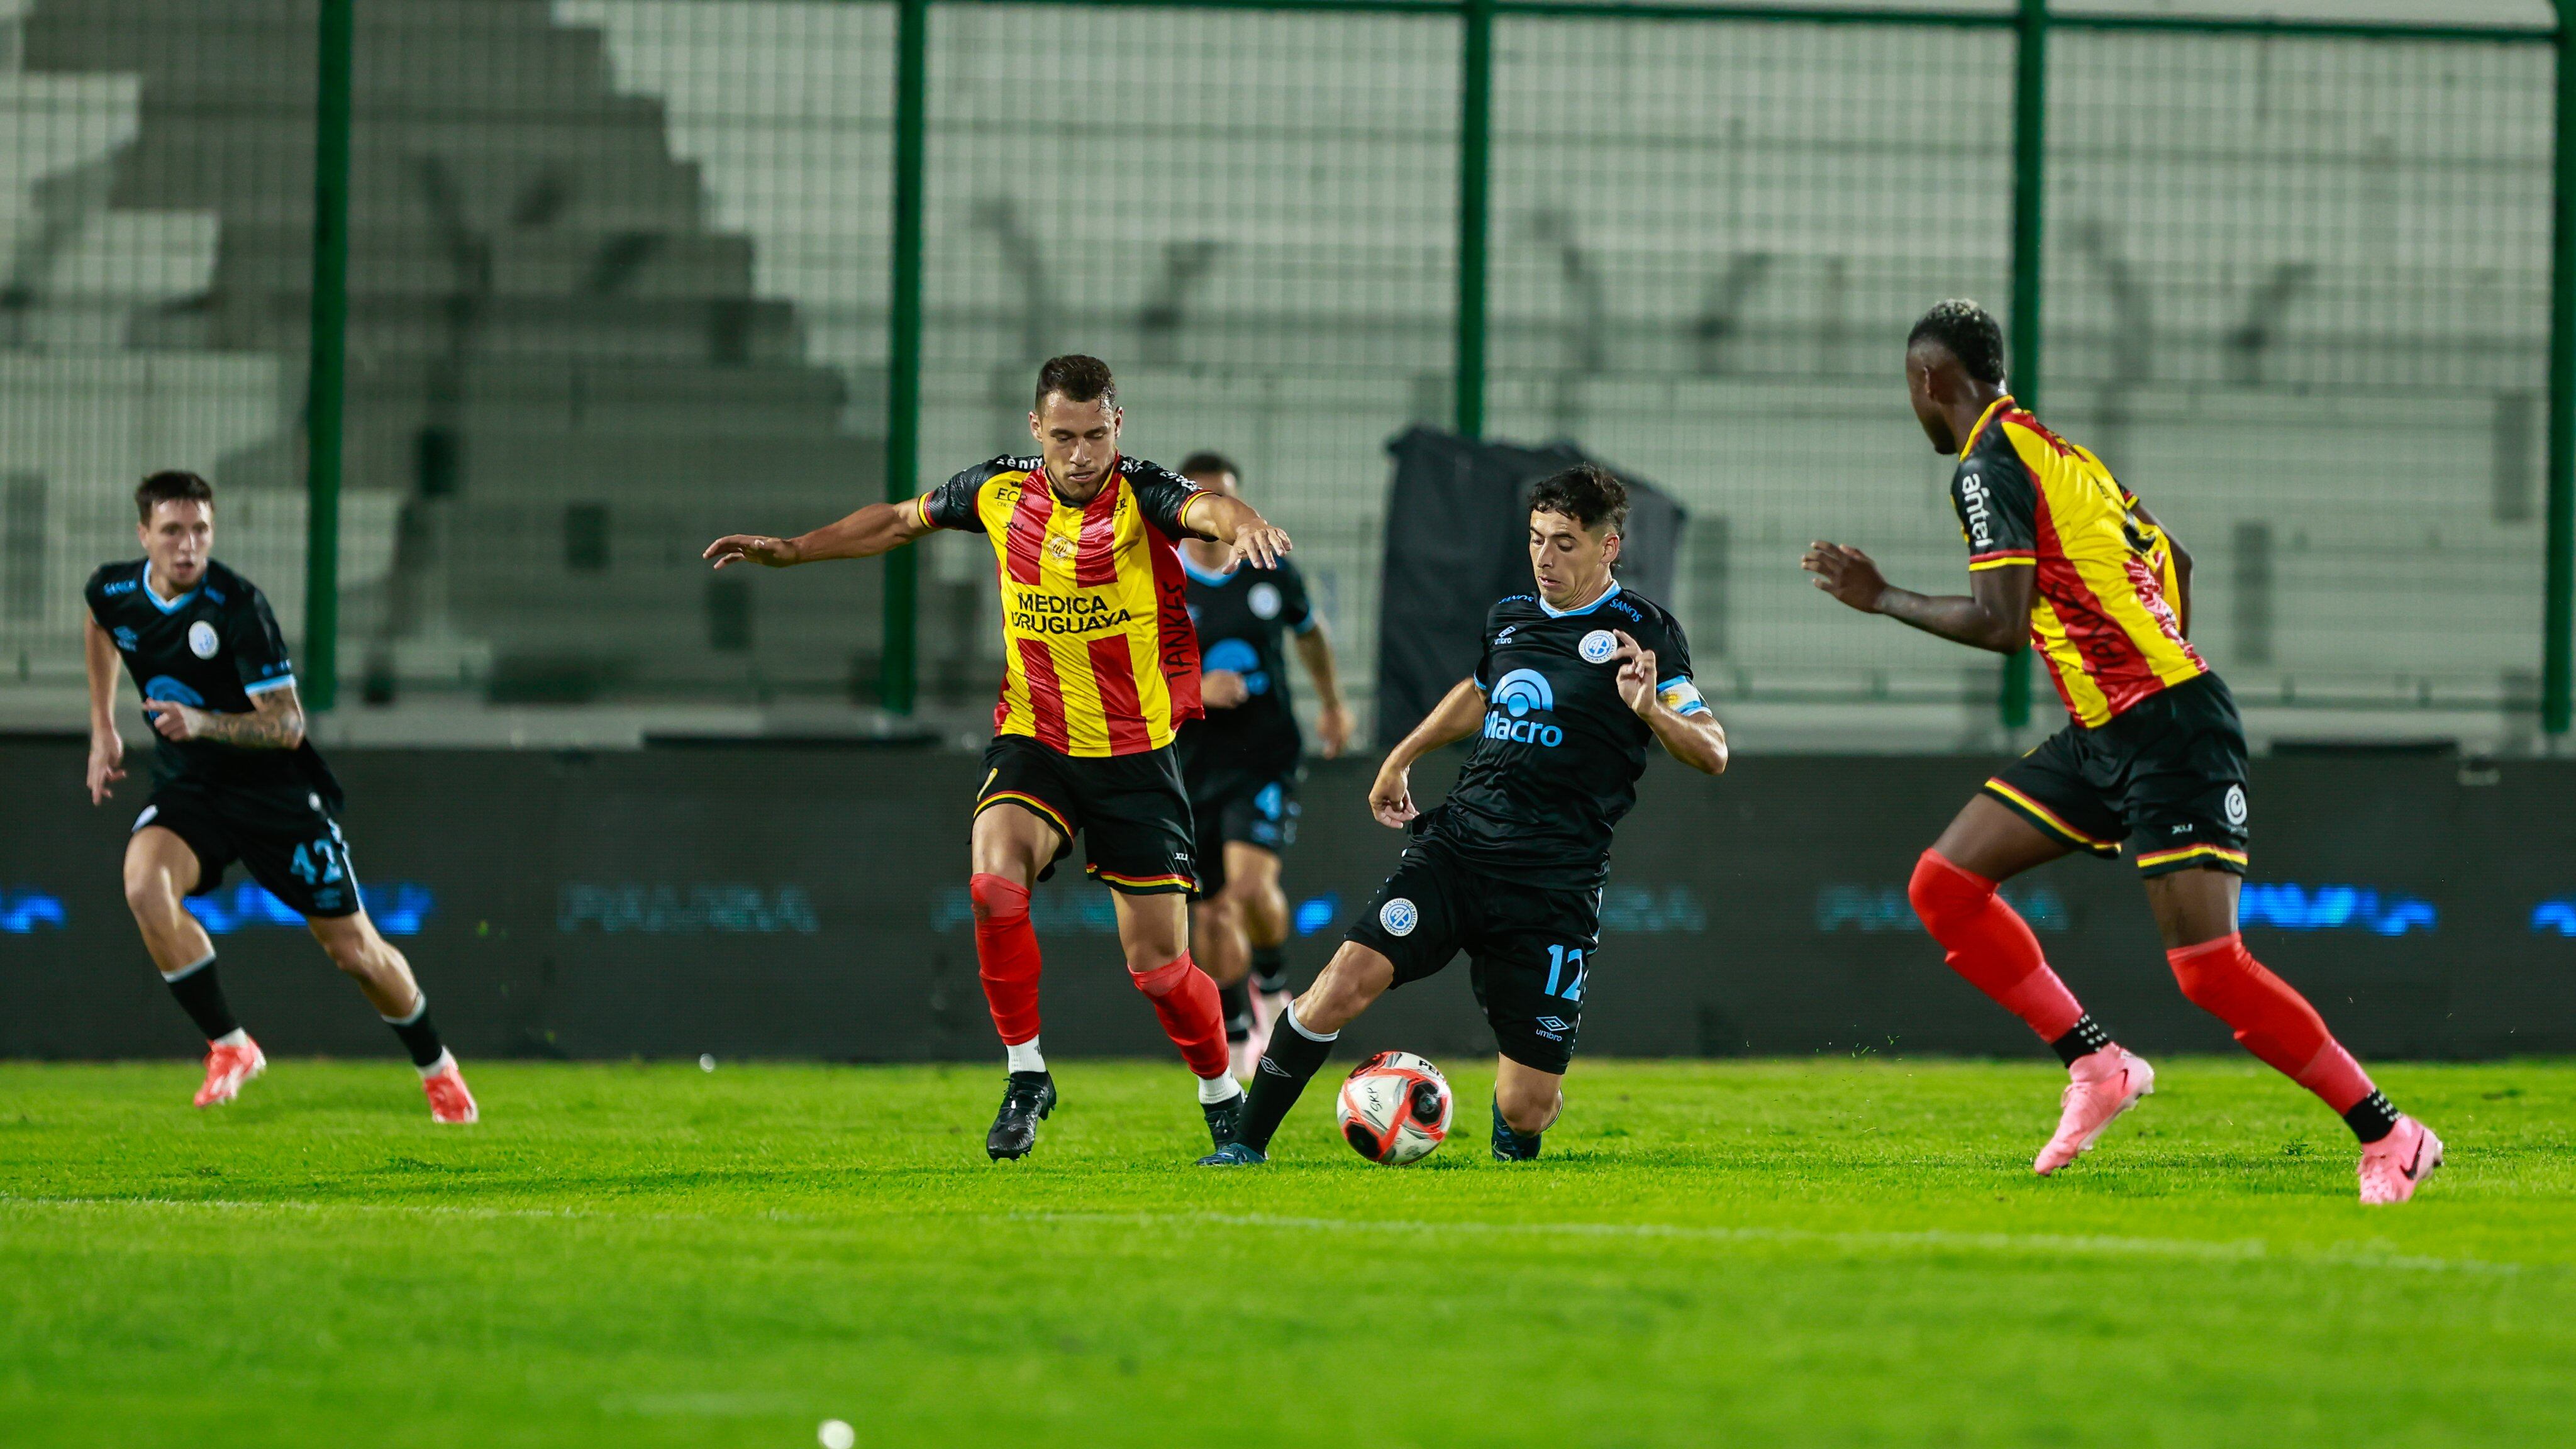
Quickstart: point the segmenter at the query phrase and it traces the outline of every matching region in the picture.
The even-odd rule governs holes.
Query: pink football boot
[[[2153,1090],[2154,1073],[2150,1064],[2115,1044],[2077,1059],[2070,1067],[2070,1082],[2061,1095],[2062,1113],[2056,1132],[2034,1161],[2034,1172],[2046,1177],[2092,1149],[2097,1138],[2116,1119]]]
[[[2363,1145],[2358,1171],[2360,1202],[2367,1205],[2403,1203],[2411,1199],[2416,1190],[2444,1161],[2444,1143],[2428,1128],[2409,1116],[2400,1115],[2395,1128],[2379,1141]]]
[[[224,1104],[234,1100],[243,1084],[264,1072],[265,1060],[260,1048],[244,1034],[239,1044],[211,1044],[205,1061],[205,1079],[193,1099],[195,1107],[204,1108]]]

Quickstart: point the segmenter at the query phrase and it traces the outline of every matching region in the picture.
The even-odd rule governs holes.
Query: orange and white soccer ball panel
[[[1384,1165],[1404,1165],[1428,1155],[1444,1141],[1452,1118],[1453,1097],[1444,1077],[1432,1062],[1411,1053],[1394,1051],[1378,1053],[1359,1064],[1342,1086],[1336,1111],[1343,1138],[1362,1156]]]

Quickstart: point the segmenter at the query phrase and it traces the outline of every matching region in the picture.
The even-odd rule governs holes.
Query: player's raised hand
[[[718,571],[732,563],[749,562],[772,568],[783,568],[798,562],[792,545],[780,538],[757,535],[728,535],[710,544],[701,557],[712,561]]]
[[[1380,823],[1391,828],[1402,828],[1419,813],[1409,793],[1409,768],[1396,766],[1391,761],[1378,772],[1370,792],[1371,812]]]
[[[1621,663],[1615,683],[1622,699],[1632,711],[1642,716],[1650,713],[1656,703],[1657,655],[1623,631],[1614,631],[1617,648],[1610,660]]]
[[[204,718],[203,713],[189,706],[168,700],[146,699],[143,703],[144,710],[152,716],[153,727],[160,735],[173,741],[184,741],[201,734]]]
[[[1801,566],[1813,576],[1813,584],[1850,608],[1867,613],[1881,612],[1880,603],[1888,587],[1876,563],[1859,549],[1824,541],[1814,541],[1801,560]]]
[[[93,732],[87,767],[87,784],[95,806],[112,795],[112,783],[125,778],[126,773],[121,767],[124,750],[123,740],[113,729]]]
[[[1293,545],[1285,531],[1263,521],[1239,530],[1233,544],[1232,561],[1268,570],[1277,568],[1280,557],[1292,551]]]

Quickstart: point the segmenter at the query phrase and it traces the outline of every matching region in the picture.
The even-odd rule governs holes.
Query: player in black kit
[[[365,911],[337,816],[343,804],[337,781],[307,739],[289,656],[266,599],[248,581],[211,558],[213,489],[194,473],[162,472],[145,479],[136,494],[145,558],[99,567],[84,589],[91,616],[84,630],[92,724],[87,784],[97,805],[122,777],[123,747],[114,719],[118,655],[143,695],[145,715],[158,736],[151,799],[133,826],[124,860],[124,890],[148,950],[173,994],[209,1041],[205,1080],[194,1101],[200,1108],[227,1102],[266,1065],[261,1050],[235,1020],[218,982],[212,941],[181,900],[214,891],[231,862],[301,915],[336,966],[351,975],[404,1045],[419,1072],[436,1122],[473,1123],[479,1112],[453,1057],[442,1045],[404,956],[379,935]]]
[[[1351,718],[1340,697],[1332,648],[1300,573],[1288,559],[1267,573],[1237,568],[1226,546],[1186,538],[1180,545],[1190,615],[1201,647],[1203,717],[1182,724],[1176,744],[1196,829],[1196,857],[1202,894],[1191,925],[1197,959],[1219,986],[1234,1075],[1247,1077],[1288,998],[1282,949],[1290,926],[1288,902],[1280,885],[1281,856],[1297,837],[1303,742],[1293,707],[1283,642],[1291,637],[1317,693],[1320,753],[1337,759],[1351,733]],[[1187,458],[1179,471],[1194,483],[1236,497],[1240,476],[1231,461],[1204,451]]]
[[[1622,589],[1613,575],[1626,513],[1626,488],[1606,472],[1586,464],[1540,482],[1531,498],[1529,549],[1538,592],[1503,599],[1488,613],[1482,662],[1386,758],[1370,793],[1380,823],[1411,831],[1401,862],[1313,987],[1292,1003],[1262,1057],[1234,1140],[1200,1161],[1205,1166],[1261,1163],[1274,1130],[1328,1056],[1335,1036],[1388,988],[1438,973],[1462,948],[1499,1050],[1492,1147],[1498,1161],[1533,1159],[1558,1111],[1599,940],[1599,905],[1613,828],[1632,806],[1651,743],[1703,773],[1720,774],[1729,759],[1724,733],[1692,683],[1684,633],[1664,608]],[[1428,813],[1417,812],[1409,792],[1410,765],[1434,749],[1481,734],[1447,801]]]

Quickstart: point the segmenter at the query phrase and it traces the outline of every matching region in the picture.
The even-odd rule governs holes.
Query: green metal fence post
[[[2046,0],[2021,0],[2016,27],[2016,61],[2009,380],[2015,398],[2024,408],[2038,408],[2041,379],[2042,269],[2045,209],[2044,193],[2047,36],[2049,19]],[[2021,730],[2031,721],[2032,661],[2026,647],[2002,659],[1999,717],[2006,730]]]
[[[2576,145],[2570,145],[2570,123],[2576,120],[2576,19],[2567,0],[2559,0],[2555,57],[2554,180],[2549,382],[2544,628],[2541,713],[2544,732],[2564,736],[2571,724],[2571,648],[2571,628],[2576,628]]]
[[[319,56],[315,124],[315,209],[313,227],[306,425],[308,506],[306,605],[299,694],[309,712],[329,711],[336,703],[340,510],[345,371],[351,103],[354,0],[322,0],[318,29]]]
[[[926,141],[928,0],[902,0],[899,6],[894,131],[893,247],[890,272],[887,442],[885,490],[888,501],[898,503],[915,495],[918,485]],[[885,557],[880,702],[891,713],[908,716],[915,707],[917,673],[917,552],[907,547]]]
[[[1462,77],[1458,192],[1459,214],[1454,395],[1456,432],[1470,438],[1480,437],[1484,427],[1487,264],[1490,154],[1492,43],[1495,0],[1464,0],[1462,7]]]

